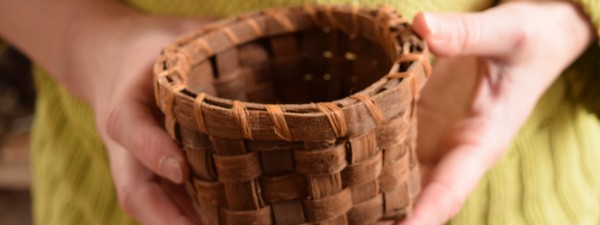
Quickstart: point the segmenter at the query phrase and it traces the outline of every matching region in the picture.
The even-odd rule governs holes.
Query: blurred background
[[[0,225],[32,225],[31,212],[31,198],[30,194],[31,180],[31,172],[29,160],[29,139],[33,117],[35,94],[33,85],[29,60],[13,48],[5,47],[0,42]]]

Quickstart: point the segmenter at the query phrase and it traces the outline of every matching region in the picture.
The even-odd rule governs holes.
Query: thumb
[[[516,13],[512,10],[505,10],[506,6],[502,6],[482,12],[472,13],[420,13],[414,18],[413,25],[414,29],[419,35],[425,39],[433,53],[440,56],[449,57],[461,55],[470,55],[487,56],[497,58],[501,58],[513,53],[521,46],[526,34],[524,27],[524,21],[518,21],[522,14]]]
[[[155,173],[176,183],[180,183],[184,182],[189,173],[184,154],[175,143],[172,139],[161,127],[145,104],[136,101],[133,101],[121,104],[109,113],[104,123],[106,136],[111,140],[124,147],[144,165]]]

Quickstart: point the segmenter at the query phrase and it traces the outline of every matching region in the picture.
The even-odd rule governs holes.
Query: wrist
[[[60,73],[54,74],[56,79],[74,95],[89,103],[93,103],[95,94],[102,84],[107,83],[106,79],[110,77],[106,74],[102,76],[102,71],[107,71],[106,67],[116,67],[115,63],[119,60],[112,61],[111,59],[118,57],[118,49],[126,32],[134,27],[136,22],[143,16],[139,13],[118,2],[109,1],[110,3],[100,7],[100,9],[90,9],[94,5],[87,5],[79,14],[80,16],[72,19],[74,22],[69,24],[65,31],[61,42],[64,58]]]

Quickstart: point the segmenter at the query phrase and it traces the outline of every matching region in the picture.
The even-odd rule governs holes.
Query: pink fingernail
[[[439,31],[438,24],[435,18],[430,14],[427,13],[423,14],[423,19],[426,25],[428,33],[433,37],[440,34],[438,34]]]
[[[160,164],[160,168],[162,175],[176,183],[181,183],[182,181],[182,177],[181,166],[178,159],[176,157],[172,156],[165,156],[161,159]]]
[[[435,15],[429,14],[424,14],[423,17],[425,23],[428,30],[427,31],[429,34],[428,42],[435,42],[438,44],[445,44],[446,40],[439,22]]]

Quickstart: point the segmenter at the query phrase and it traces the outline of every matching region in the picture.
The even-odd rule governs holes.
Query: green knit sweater
[[[593,72],[600,72],[600,52],[595,44],[591,49],[563,74],[540,100],[526,124],[519,133],[505,156],[489,171],[469,198],[461,212],[449,223],[461,224],[600,224],[600,165],[600,122],[593,112],[600,112],[595,96],[600,96],[600,78]],[[33,138],[33,149],[34,183],[33,190],[35,223],[39,225],[103,224],[122,225],[135,223],[120,210],[115,193],[103,144],[95,128],[93,114],[87,105],[73,98],[40,68],[35,68],[35,75],[38,92],[37,110]],[[241,0],[237,1],[195,0],[129,0],[131,5],[149,13],[172,15],[187,15],[232,16],[242,12],[271,6],[306,3],[357,3],[369,6],[385,4],[395,6],[409,18],[419,11],[469,11],[482,10],[492,5],[492,0],[353,0]],[[578,0],[596,26],[600,26],[600,0]]]

